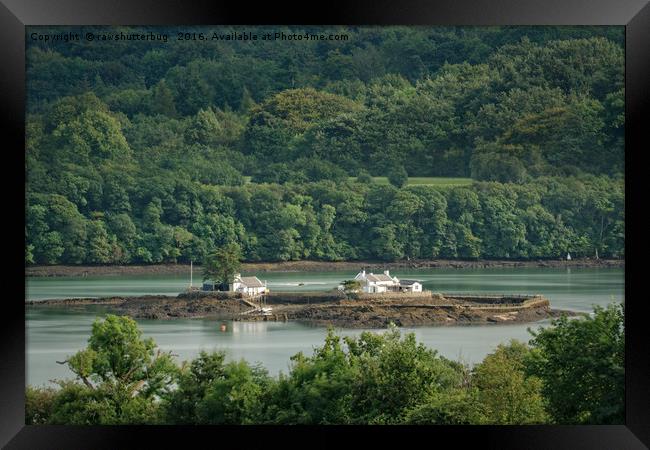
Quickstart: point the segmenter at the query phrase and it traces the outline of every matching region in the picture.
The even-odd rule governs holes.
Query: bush
[[[399,188],[405,186],[408,181],[408,174],[403,166],[397,166],[390,170],[387,175],[388,181],[393,185]]]
[[[48,423],[51,415],[54,401],[57,395],[57,391],[52,388],[39,388],[27,386],[25,396],[25,425],[36,425]]]
[[[361,169],[358,174],[356,180],[358,183],[365,184],[370,184],[374,182],[373,178],[368,171]]]

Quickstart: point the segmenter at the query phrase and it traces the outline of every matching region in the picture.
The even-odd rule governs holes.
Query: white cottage
[[[355,280],[360,282],[364,293],[378,293],[390,291],[394,291],[399,289],[399,280],[395,277],[391,277],[389,271],[387,270],[382,274],[366,273],[365,269],[356,275]]]
[[[422,292],[422,284],[416,280],[404,280],[404,279],[400,281],[400,291],[405,292]]]
[[[416,280],[400,280],[396,277],[391,277],[388,269],[381,274],[365,273],[367,271],[363,270],[357,274],[354,279],[355,280],[360,282],[364,293],[402,292],[422,292],[422,284]],[[339,286],[339,290],[343,290],[343,285]]]
[[[241,274],[235,274],[233,283],[232,283],[230,291],[243,293],[250,296],[262,294],[266,292],[267,290],[266,282],[262,283],[263,282],[256,277],[241,277]]]
[[[250,277],[242,277],[239,273],[234,275],[233,283],[229,284],[219,285],[211,281],[204,281],[202,288],[205,291],[212,291],[216,290],[242,293],[246,295],[251,296],[262,294],[268,292],[266,282],[263,282],[254,276]]]

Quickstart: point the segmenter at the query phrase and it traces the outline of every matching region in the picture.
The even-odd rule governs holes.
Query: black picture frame
[[[125,448],[137,445],[136,438],[151,447],[159,443],[169,445],[191,445],[202,437],[217,446],[227,437],[238,439],[242,445],[263,446],[283,434],[297,432],[303,436],[299,439],[283,437],[279,444],[336,445],[348,441],[351,432],[364,434],[364,444],[391,441],[407,445],[419,437],[435,446],[444,437],[456,445],[471,443],[481,448],[628,449],[646,448],[650,443],[650,355],[645,323],[643,289],[640,285],[642,266],[633,262],[643,257],[647,242],[642,228],[643,204],[643,165],[639,160],[648,143],[645,133],[650,102],[650,7],[647,0],[491,0],[469,1],[447,0],[432,2],[359,1],[349,4],[335,2],[295,4],[227,2],[203,1],[188,3],[148,0],[109,1],[87,0],[0,0],[0,87],[5,169],[2,176],[4,201],[12,200],[14,208],[6,211],[4,243],[13,243],[3,284],[5,291],[0,360],[0,444],[10,448]],[[23,225],[12,217],[24,209],[24,198],[20,198],[18,185],[24,181],[25,87],[25,25],[197,25],[201,24],[399,25],[624,25],[626,30],[626,234],[626,257],[629,261],[625,273],[626,309],[626,424],[618,426],[568,426],[362,427],[134,427],[24,426],[25,342],[24,306],[17,296],[25,294],[20,265],[24,263],[24,244],[16,237],[24,234]]]

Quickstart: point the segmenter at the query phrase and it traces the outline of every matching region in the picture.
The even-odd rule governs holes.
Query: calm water
[[[527,268],[523,269],[449,269],[397,270],[390,273],[399,277],[421,280],[425,289],[442,292],[470,292],[544,294],[554,307],[579,311],[591,311],[594,305],[605,305],[613,300],[622,301],[624,293],[624,269],[557,269]],[[300,351],[310,353],[314,347],[322,345],[326,329],[289,322],[229,322],[225,333],[219,330],[220,321],[180,319],[171,321],[137,320],[144,335],[153,338],[163,350],[173,350],[179,361],[191,359],[201,350],[225,349],[230,359],[245,359],[251,362],[260,362],[273,374],[287,370],[290,356]],[[65,378],[73,376],[64,366],[56,364],[86,345],[93,321],[102,310],[84,313],[58,310],[29,308],[26,313],[27,341],[27,383],[41,385],[54,378]],[[160,276],[106,276],[81,278],[27,278],[27,299],[34,300],[49,298],[98,297],[111,295],[176,294],[187,286],[189,277]],[[479,361],[500,343],[513,339],[526,341],[531,337],[526,328],[542,326],[549,322],[539,322],[535,324],[404,328],[405,332],[414,331],[417,339],[448,357],[474,363]],[[341,280],[353,277],[353,272],[292,272],[256,274],[274,291],[327,290],[335,287]],[[340,330],[341,335],[358,335],[362,330]]]

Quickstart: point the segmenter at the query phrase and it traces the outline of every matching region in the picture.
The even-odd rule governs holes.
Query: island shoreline
[[[341,292],[328,292],[268,294],[262,303],[252,304],[249,298],[237,294],[225,292],[205,293],[201,292],[185,293],[175,296],[154,295],[123,297],[56,299],[26,302],[26,308],[62,307],[71,310],[87,310],[93,306],[103,306],[112,313],[140,319],[168,320],[179,319],[208,319],[242,321],[293,321],[318,326],[334,326],[344,328],[384,328],[393,323],[398,326],[437,326],[531,323],[565,314],[571,316],[581,314],[573,311],[552,309],[549,300],[539,295],[517,296],[468,295],[464,296],[428,292],[408,294],[360,294],[355,298],[349,298]],[[263,314],[259,308],[264,304],[270,312]]]
[[[354,271],[363,268],[369,271],[377,271],[401,269],[473,269],[498,268],[625,268],[625,259],[594,259],[584,258],[569,261],[544,259],[532,260],[446,260],[442,259],[387,262],[375,261],[299,261],[243,263],[241,268],[242,272],[254,273],[259,272],[302,272],[325,271]],[[159,264],[155,265],[123,265],[101,266],[74,266],[58,265],[25,267],[25,277],[68,277],[137,275],[177,275],[188,274],[190,270],[190,264]],[[197,275],[202,270],[200,266],[193,266]]]

